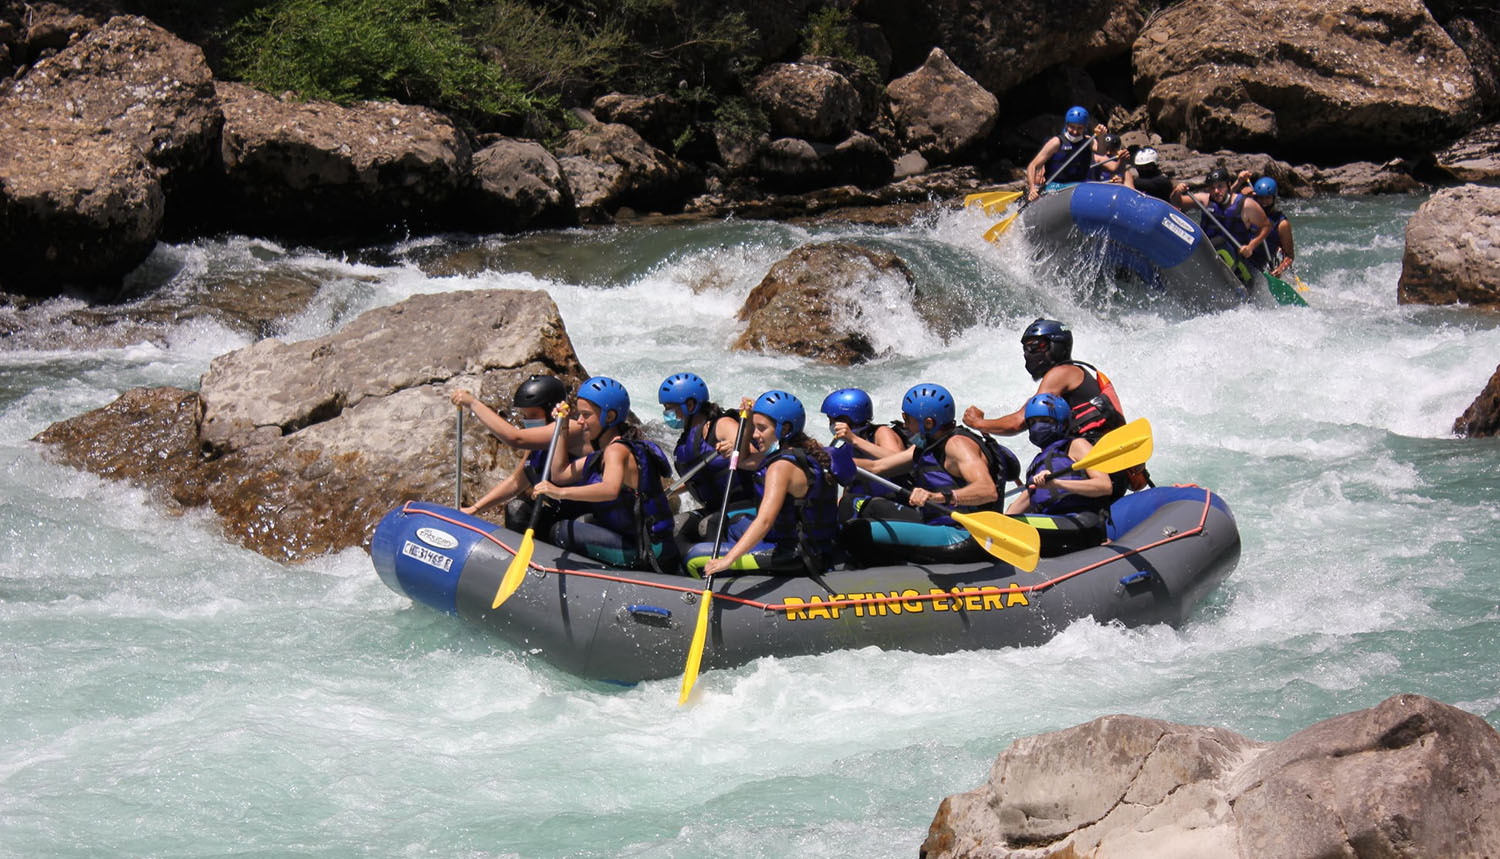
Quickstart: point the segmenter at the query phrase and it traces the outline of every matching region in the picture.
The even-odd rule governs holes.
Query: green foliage
[[[850,13],[844,9],[833,7],[824,7],[811,15],[801,32],[805,52],[812,55],[832,57],[848,61],[868,77],[875,78],[879,76],[878,65],[873,58],[858,51],[852,34]]]
[[[469,116],[518,116],[546,106],[530,89],[499,66],[485,61],[463,36],[449,4],[438,0],[279,0],[240,20],[230,31],[228,71],[267,91],[293,90],[303,97],[345,102],[387,98],[431,106]]]
[[[633,50],[630,37],[619,21],[611,20],[590,24],[577,13],[568,12],[556,17],[543,8],[520,0],[495,0],[478,6],[472,14],[478,43],[513,77],[542,92],[561,94],[579,93],[619,75],[622,62]]]

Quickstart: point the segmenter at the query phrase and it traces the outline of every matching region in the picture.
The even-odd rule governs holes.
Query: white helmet
[[[1153,147],[1143,147],[1136,152],[1133,160],[1136,165],[1141,165],[1156,164],[1158,160],[1158,153]]]

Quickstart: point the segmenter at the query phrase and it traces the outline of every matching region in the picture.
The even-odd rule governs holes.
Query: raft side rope
[[[1203,507],[1198,524],[1194,527],[1061,574],[1042,582],[1026,585],[1013,583],[1007,587],[989,586],[980,593],[1006,593],[1038,594],[1072,578],[1127,559],[1154,548],[1203,533],[1213,493],[1205,489]],[[699,588],[637,579],[626,576],[592,571],[550,567],[531,562],[528,566],[541,572],[580,577],[652,588],[672,592],[699,594]],[[823,607],[838,608],[947,600],[952,598],[953,592],[945,590],[940,593],[835,599],[822,603]],[[503,541],[478,527],[430,510],[412,506],[414,502],[407,501],[402,508],[402,514],[422,514],[478,534],[514,556],[515,550]],[[805,611],[805,604],[769,603],[722,593],[715,593],[714,598],[769,612]]]

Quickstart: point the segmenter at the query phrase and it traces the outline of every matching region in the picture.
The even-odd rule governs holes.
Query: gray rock
[[[998,117],[998,100],[952,62],[940,48],[934,48],[920,68],[890,83],[887,88],[892,114],[904,140],[932,163],[947,162],[983,143],[993,129]]]
[[[478,228],[511,231],[566,225],[576,222],[571,191],[558,161],[537,142],[505,138],[475,153],[472,159],[472,207]]]
[[[91,471],[157,489],[180,505],[212,505],[227,533],[246,546],[278,560],[296,560],[365,543],[379,517],[405,499],[452,500],[454,408],[447,398],[453,388],[465,387],[492,404],[506,403],[517,383],[533,372],[557,374],[574,387],[586,377],[552,301],[541,291],[493,290],[416,296],[400,304],[367,312],[336,334],[294,344],[269,339],[214,360],[198,392],[131,390],[108,407],[55,424],[38,436],[51,457]],[[516,456],[473,420],[465,433],[465,497],[472,501],[515,464]]]
[[[313,239],[356,232],[390,232],[402,225],[423,226],[445,221],[469,176],[471,153],[466,139],[445,117],[430,109],[389,102],[366,102],[347,107],[332,103],[278,98],[242,84],[218,82],[217,89],[224,113],[221,153],[228,196],[235,203],[231,226]]]
[[[1135,90],[1146,93],[1154,126],[1166,137],[1199,149],[1278,147],[1325,154],[1371,151],[1380,156],[1403,148],[1424,149],[1445,137],[1456,137],[1474,122],[1480,102],[1472,64],[1418,0],[1376,0],[1332,5],[1311,0],[1272,0],[1247,6],[1199,0],[1170,6],[1154,16],[1134,45]]]
[[[617,123],[603,123],[569,132],[559,150],[559,163],[574,195],[575,204],[584,218],[598,219],[623,206],[654,212],[675,212],[702,187],[702,177],[687,164],[650,145],[633,128]]]
[[[1438,305],[1460,303],[1485,307],[1500,307],[1500,188],[1472,184],[1443,190],[1431,196],[1408,221],[1405,238],[1406,242],[1397,292],[1398,303]]]
[[[1435,165],[1460,182],[1484,183],[1492,184],[1500,183],[1500,123],[1492,123],[1474,129],[1454,143],[1434,154]]]
[[[853,129],[862,108],[859,93],[844,75],[820,65],[805,63],[778,63],[770,66],[759,74],[748,89],[749,97],[763,108],[770,122],[773,135],[805,139],[814,142],[834,142],[846,138]]]
[[[33,66],[0,97],[0,238],[0,253],[7,262],[0,270],[0,287],[19,292],[48,296],[76,288],[95,293],[113,293],[123,275],[143,260],[154,245],[164,220],[168,191],[201,169],[208,160],[221,121],[203,52],[141,18],[117,17]]]
[[[1455,422],[1453,431],[1456,435],[1475,438],[1484,437],[1493,437],[1500,433],[1500,365],[1496,370],[1484,388],[1462,415]]]
[[[928,859],[1087,856],[1103,859],[1134,857],[1375,857],[1494,856],[1500,847],[1500,735],[1479,717],[1417,695],[1398,695],[1373,708],[1328,719],[1275,744],[1258,743],[1223,729],[1187,726],[1133,716],[1107,716],[1074,728],[1019,740],[999,756],[985,786],[943,800],[919,855]]]
[[[593,104],[593,112],[603,123],[619,123],[631,127],[649,143],[659,149],[670,150],[689,127],[691,118],[688,108],[679,101],[665,94],[645,96],[611,93],[596,98]]]

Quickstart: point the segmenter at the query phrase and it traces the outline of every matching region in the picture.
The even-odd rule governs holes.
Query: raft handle
[[[647,625],[665,628],[675,626],[672,622],[672,612],[668,609],[646,604],[630,604],[625,606],[623,614],[627,614],[636,621]]]
[[[1148,586],[1155,573],[1151,570],[1140,570],[1122,577],[1118,580],[1122,590],[1127,591],[1138,586]]]

